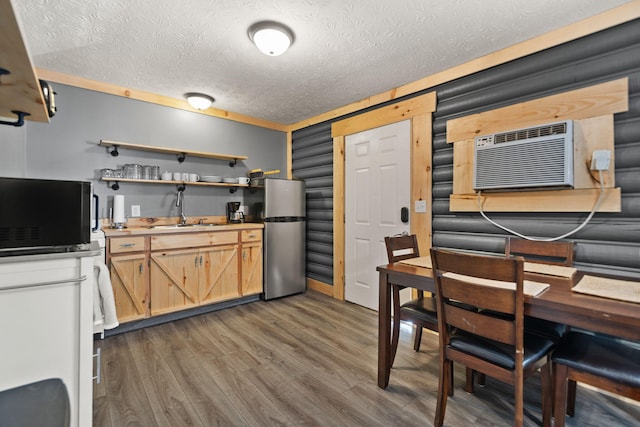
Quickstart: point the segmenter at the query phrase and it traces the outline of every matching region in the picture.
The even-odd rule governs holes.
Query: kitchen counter
[[[103,228],[106,237],[118,237],[132,235],[172,234],[175,233],[191,233],[213,231],[236,231],[249,229],[264,228],[264,223],[252,223],[224,224],[221,223],[212,225],[206,224],[201,225],[197,224],[190,224],[189,226],[173,228],[174,224],[147,226],[138,226],[128,227],[123,229]]]

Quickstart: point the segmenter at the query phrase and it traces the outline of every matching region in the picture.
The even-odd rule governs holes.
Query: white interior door
[[[378,274],[376,266],[387,263],[384,237],[404,232],[409,232],[409,222],[403,223],[401,219],[401,208],[410,208],[410,159],[411,121],[407,120],[347,136],[345,140],[345,299],[374,310],[378,310]]]

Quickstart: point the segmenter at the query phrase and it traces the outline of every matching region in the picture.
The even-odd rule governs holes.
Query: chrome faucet
[[[183,189],[179,189],[177,195],[176,202],[176,206],[180,208],[180,223],[181,225],[185,225],[187,221],[187,217],[184,213],[184,198]]]

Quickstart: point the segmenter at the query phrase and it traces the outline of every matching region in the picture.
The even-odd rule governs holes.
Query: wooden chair
[[[522,256],[526,262],[566,266],[568,267],[573,266],[574,249],[573,242],[547,241],[536,241],[507,237],[505,244],[505,256],[509,257],[514,256]],[[560,341],[567,329],[564,324],[531,317],[525,316],[525,330],[543,335],[553,339],[556,343]]]
[[[549,241],[535,241],[510,237],[507,237],[505,243],[505,254],[507,257],[514,256],[522,256],[528,262],[549,264],[565,266],[572,266],[574,259],[574,251],[573,242]]]
[[[549,355],[555,344],[550,339],[524,332],[524,298],[523,294],[524,258],[508,258],[472,255],[432,249],[431,253],[436,289],[437,308],[439,316],[440,364],[439,389],[434,425],[438,427],[443,425],[453,370],[453,362],[460,362],[469,368],[510,384],[514,386],[514,425],[523,426],[523,406],[524,380],[540,370],[542,381],[542,403],[543,425],[548,427],[551,422],[552,387]],[[485,279],[514,283],[514,289],[482,285],[477,281]],[[459,303],[466,304],[479,310],[467,309]]]
[[[574,250],[573,242],[548,241],[535,241],[510,237],[507,237],[505,241],[505,257],[522,256],[527,262],[567,266],[573,266]],[[538,334],[551,338],[555,343],[559,342],[567,329],[566,325],[559,323],[531,317],[525,315],[525,331]],[[473,393],[473,373],[468,372],[467,377],[471,377],[465,388],[466,392]],[[479,373],[477,382],[481,385],[485,385],[485,379],[483,375]],[[570,388],[575,391],[575,382]]]
[[[581,332],[571,331],[563,339],[552,356],[554,374],[555,378],[554,427],[564,427],[565,413],[573,417],[575,410],[575,389],[572,394],[570,388],[572,383],[581,382],[640,402],[640,343],[633,343],[603,335],[593,335]]]
[[[423,328],[427,328],[434,331],[438,332],[438,325],[435,298],[425,298],[421,291],[417,298],[400,305],[399,294],[400,286],[393,285],[392,294],[394,318],[394,324],[398,325],[401,320],[408,321],[416,325],[414,340],[414,350],[419,352]],[[406,259],[420,257],[418,244],[416,235],[401,235],[399,236],[385,237],[385,241],[388,259],[388,263],[394,263]],[[394,327],[392,337],[392,353],[391,362],[393,363],[397,349],[399,334],[399,328]]]

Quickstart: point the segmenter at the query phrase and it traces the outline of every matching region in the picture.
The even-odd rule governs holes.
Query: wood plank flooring
[[[96,343],[102,350],[102,383],[94,386],[94,427],[153,426],[418,426],[432,425],[436,401],[438,373],[437,336],[425,331],[420,353],[412,351],[411,327],[403,327],[389,388],[385,391],[377,387],[377,313],[309,290],[306,294],[266,302],[261,301],[109,337]],[[448,401],[445,422],[446,426],[512,426],[513,404],[510,387],[488,378],[486,388],[477,387],[474,396],[463,392],[464,370],[460,365],[455,367],[456,394]],[[640,425],[640,406],[579,387],[576,418],[567,418],[566,426],[625,426]],[[541,426],[540,385],[537,376],[527,382],[525,398],[525,426]]]

